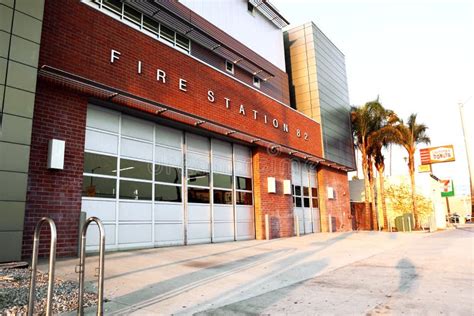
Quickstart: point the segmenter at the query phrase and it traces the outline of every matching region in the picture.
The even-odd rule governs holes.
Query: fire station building
[[[0,2],[0,219],[0,261],[18,260],[31,255],[34,227],[41,217],[47,216],[55,221],[58,233],[58,256],[76,256],[79,226],[85,217],[98,216],[106,228],[106,250],[113,250],[234,241],[265,238],[265,214],[269,217],[271,238],[294,236],[297,226],[303,235],[331,230],[351,230],[347,172],[354,169],[344,57],[313,23],[282,33],[288,22],[270,2],[265,0],[195,1],[46,0],[42,1],[4,0]],[[90,228],[87,248],[93,252],[98,246],[98,229]],[[39,252],[47,253],[48,243],[45,237]]]

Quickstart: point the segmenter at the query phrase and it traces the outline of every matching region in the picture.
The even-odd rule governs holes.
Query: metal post
[[[98,225],[99,229],[100,237],[99,252],[99,258],[98,291],[98,298],[97,315],[103,315],[103,302],[104,280],[104,267],[105,245],[105,230],[103,225],[99,218],[95,217],[89,217],[85,222],[81,229],[80,252],[80,259],[78,267],[79,279],[79,289],[78,306],[77,315],[83,315],[84,278],[85,276],[85,262],[86,256],[85,252],[86,248],[86,235],[87,229],[90,223],[94,222]]]
[[[391,232],[392,232],[392,225],[390,217],[388,220],[388,231]]]
[[[270,234],[269,219],[269,215],[267,214],[265,214],[265,234],[266,240],[270,240]]]
[[[409,216],[407,216],[408,222],[408,231],[411,232],[412,230],[411,217]]]
[[[298,215],[295,215],[294,218],[295,224],[296,236],[299,237],[300,237],[300,230],[299,219]]]
[[[328,224],[329,232],[332,233],[333,231],[332,223],[332,219],[331,215],[328,215]]]
[[[54,279],[54,272],[56,260],[56,254],[57,234],[56,227],[54,222],[51,218],[43,217],[37,224],[34,231],[34,238],[32,260],[32,270],[31,275],[29,296],[28,307],[28,316],[32,316],[34,312],[35,295],[36,281],[36,277],[38,257],[39,247],[40,233],[43,223],[47,222],[50,227],[51,238],[50,247],[49,265],[48,278],[48,285],[46,307],[46,316],[52,315],[52,306],[51,304],[53,295]]]
[[[403,216],[402,217],[402,229],[404,233],[406,231],[405,226],[405,220]]]

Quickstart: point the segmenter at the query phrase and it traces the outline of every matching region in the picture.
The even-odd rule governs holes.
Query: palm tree
[[[378,130],[373,132],[369,139],[370,147],[369,154],[373,157],[374,165],[379,176],[379,191],[380,201],[383,219],[383,227],[388,228],[388,221],[385,197],[384,181],[385,161],[382,151],[383,148],[387,148],[390,143],[400,143],[400,134],[396,126],[399,122],[397,115],[392,111],[386,109],[384,113],[379,118],[383,121],[379,123],[382,127]]]
[[[365,204],[365,212],[367,217],[372,217],[371,224],[371,229],[376,229],[376,223],[375,208],[375,204],[373,186],[374,182],[373,167],[373,156],[371,153],[371,138],[373,138],[375,132],[381,129],[385,117],[386,111],[380,103],[377,97],[377,100],[369,102],[360,107],[352,107],[351,114],[351,120],[355,147],[360,151],[362,160],[362,166],[364,178]],[[371,210],[371,202],[372,204],[372,213]]]
[[[418,124],[416,120],[417,114],[414,113],[410,115],[406,124],[403,123],[403,120],[397,127],[400,134],[400,145],[407,151],[408,157],[408,166],[411,182],[411,191],[413,211],[415,219],[415,227],[418,228],[420,227],[420,221],[417,208],[416,197],[415,174],[415,162],[414,158],[417,144],[425,143],[426,144],[430,144],[430,139],[426,132],[428,128],[425,124]]]

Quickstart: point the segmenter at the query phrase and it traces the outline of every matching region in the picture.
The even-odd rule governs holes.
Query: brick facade
[[[287,237],[294,236],[292,195],[283,195],[283,180],[287,179],[291,179],[291,162],[290,157],[269,151],[261,147],[257,147],[253,153],[254,194],[255,204],[255,217],[256,239],[265,239],[265,214],[268,214],[271,227],[270,234],[270,238]],[[268,193],[268,186],[267,177],[276,177],[276,193]]]
[[[75,0],[50,1],[46,2],[39,64],[51,66],[128,92],[239,130],[267,139],[277,144],[286,145],[318,157],[322,156],[320,125],[295,111],[176,50],[133,29]],[[34,114],[23,245],[23,257],[31,255],[34,226],[41,217],[48,216],[55,220],[58,232],[57,256],[76,256],[83,175],[85,129],[88,95],[61,87],[40,77],[38,83]],[[292,236],[294,232],[292,195],[283,195],[283,179],[291,179],[291,157],[262,147],[253,147],[253,162],[256,239],[265,239],[265,214],[270,214],[272,238]],[[321,166],[317,175],[321,194],[320,199],[322,231],[327,231],[327,214],[335,215],[338,230],[347,230],[351,228],[350,222],[349,191],[346,173]],[[64,170],[50,170],[46,169],[48,148],[48,142],[52,137],[66,141]],[[267,194],[267,178],[271,176],[277,178],[277,194]],[[49,241],[48,233],[44,233],[39,254],[48,254]],[[324,196],[327,186],[333,186],[336,192],[336,200],[329,200]],[[155,77],[157,68],[166,71],[166,83],[158,82]],[[263,115],[279,120],[280,128],[274,128],[271,121],[264,122]],[[305,140],[296,134],[296,127],[309,133],[309,139]],[[120,59],[110,62],[111,49],[120,51]],[[187,80],[187,92],[178,89],[179,78]],[[207,99],[207,90],[213,90],[216,98],[214,104]],[[142,74],[137,73],[137,61],[142,61]],[[289,124],[289,132],[282,131],[282,123]],[[225,97],[232,100],[228,110],[225,105]],[[240,104],[245,105],[246,113],[239,113]],[[255,120],[253,109],[259,112]]]
[[[335,228],[333,225],[333,231],[348,231],[352,230],[352,225],[350,201],[349,184],[346,172],[324,166],[320,166],[318,169],[318,187],[319,187],[321,231],[324,232],[329,232],[329,216],[335,218]],[[329,199],[327,190],[328,186],[334,188],[334,199]]]
[[[85,130],[85,124],[87,105],[87,98],[51,85],[43,81],[39,81],[36,95],[31,145],[26,211],[24,226],[23,245],[23,257],[31,256],[34,229],[37,222],[43,216],[51,217],[55,221],[58,235],[57,256],[71,256],[77,254],[77,246],[79,219],[81,206],[81,199]],[[47,170],[48,143],[51,138],[66,140],[64,170]],[[41,235],[40,254],[49,253],[49,229],[43,228],[45,233]]]

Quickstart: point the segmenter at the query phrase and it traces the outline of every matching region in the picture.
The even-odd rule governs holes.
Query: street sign
[[[454,188],[453,181],[449,179],[445,180],[440,180],[441,186],[442,186],[441,191],[441,197],[451,197],[455,195],[454,192]]]
[[[418,172],[421,173],[431,172],[431,165],[429,164],[425,165],[419,165],[418,168]]]
[[[422,165],[426,165],[436,163],[450,162],[455,161],[455,158],[453,145],[445,145],[447,146],[442,146],[420,149],[420,156]]]

